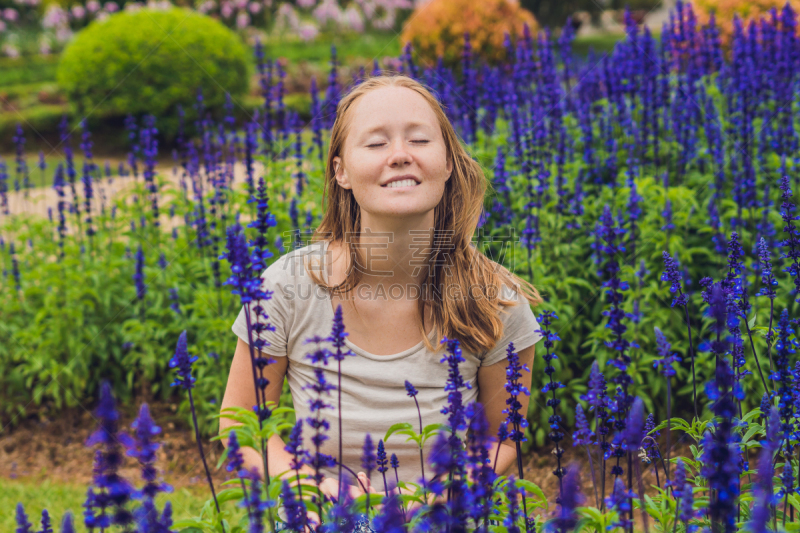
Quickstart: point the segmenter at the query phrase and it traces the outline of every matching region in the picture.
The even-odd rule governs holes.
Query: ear
[[[445,181],[449,180],[452,175],[453,169],[453,164],[452,160],[448,158],[446,165],[446,169],[447,175]]]
[[[334,171],[334,175],[335,179],[340,186],[345,189],[351,189],[347,173],[343,166],[341,156],[335,156],[333,160]]]

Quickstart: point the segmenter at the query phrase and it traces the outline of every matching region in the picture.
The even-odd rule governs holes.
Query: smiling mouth
[[[382,185],[383,188],[388,188],[407,189],[415,187],[419,185],[415,180],[409,178],[409,179],[395,181],[385,185]]]

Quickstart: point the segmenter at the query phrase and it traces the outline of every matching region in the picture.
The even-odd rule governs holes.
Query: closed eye
[[[413,140],[410,142],[415,143],[428,143],[431,141],[427,140]],[[373,144],[367,146],[369,147],[378,146],[381,146],[385,143],[377,143]]]

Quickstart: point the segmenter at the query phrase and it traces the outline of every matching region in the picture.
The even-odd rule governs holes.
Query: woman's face
[[[443,136],[434,112],[423,97],[411,89],[400,87],[383,87],[363,95],[351,109],[352,117],[351,127],[343,147],[345,166],[339,156],[333,158],[336,180],[341,187],[351,190],[362,211],[362,219],[367,226],[372,221],[387,217],[406,217],[431,213],[441,200],[446,182],[452,171],[452,161],[448,160]],[[412,181],[389,187],[390,179],[406,175],[411,176]]]

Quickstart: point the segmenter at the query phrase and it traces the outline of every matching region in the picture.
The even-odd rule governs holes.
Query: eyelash
[[[425,140],[415,140],[410,142],[417,142],[428,143],[431,141]],[[368,145],[368,147],[379,146],[383,144],[384,143],[374,143],[370,145]]]

